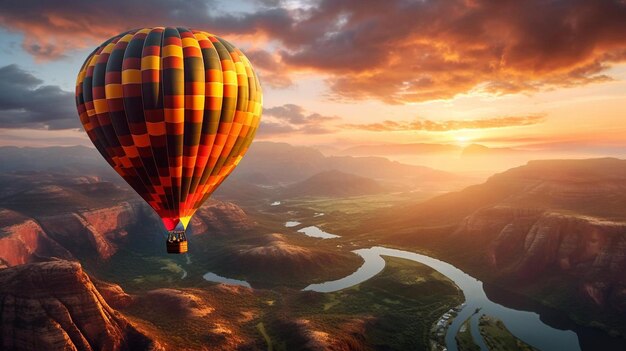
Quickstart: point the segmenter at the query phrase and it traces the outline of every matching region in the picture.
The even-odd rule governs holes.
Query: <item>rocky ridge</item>
[[[32,263],[0,270],[0,290],[2,331],[0,343],[4,350],[130,350],[134,349],[153,350],[161,349],[159,344],[138,330],[121,314],[109,306],[82,268],[79,263],[62,260],[53,260],[48,262]]]
[[[102,208],[77,210],[48,216],[35,216],[35,218],[7,209],[0,209],[0,263],[5,266],[13,266],[30,262],[35,262],[47,257],[56,257],[66,259],[74,259],[87,257],[107,260],[117,252],[119,246],[127,242],[129,229],[146,222],[159,228],[159,219],[148,206],[138,201],[127,201],[114,206]],[[193,233],[199,235],[212,231],[220,233],[233,229],[244,229],[252,226],[244,211],[235,204],[215,200],[211,200],[197,212],[192,221]]]
[[[618,303],[626,294],[626,223],[584,216],[548,211],[542,211],[504,206],[497,206],[480,210],[464,219],[452,236],[467,245],[484,245],[486,249],[486,262],[501,275],[513,275],[526,281],[530,281],[546,273],[560,272],[573,278],[578,282],[580,292],[589,300],[601,307],[611,307],[626,311],[624,303]]]
[[[598,308],[626,312],[626,305],[623,301],[626,294],[626,187],[626,160],[604,158],[584,160],[553,160],[531,161],[527,164],[490,177],[485,183],[468,187],[458,192],[448,193],[406,208],[390,210],[383,221],[398,231],[394,239],[406,244],[424,246],[431,245],[457,261],[498,280],[504,279],[518,287],[538,286],[554,278],[559,279],[569,291],[577,291],[578,296]]]

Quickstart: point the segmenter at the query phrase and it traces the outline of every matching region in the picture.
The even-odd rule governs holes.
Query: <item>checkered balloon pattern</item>
[[[106,160],[126,181],[159,215],[168,230],[173,230],[179,222],[186,227],[192,215],[233,170],[249,148],[259,125],[262,108],[262,93],[259,81],[249,60],[241,51],[225,40],[210,33],[178,27],[155,27],[129,31],[107,40],[90,54],[79,72],[76,85],[76,102],[80,120],[91,141]]]

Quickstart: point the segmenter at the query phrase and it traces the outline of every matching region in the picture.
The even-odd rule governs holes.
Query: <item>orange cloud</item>
[[[364,124],[346,124],[342,126],[347,129],[354,129],[379,132],[400,131],[418,131],[441,132],[465,129],[481,129],[511,127],[526,126],[541,123],[546,119],[541,115],[531,115],[529,116],[519,116],[499,117],[475,120],[452,120],[444,121],[418,120],[410,122],[404,121],[399,122],[395,121],[387,120],[380,123]]]
[[[293,67],[306,67],[330,74],[328,82],[338,98],[360,99],[375,98],[392,103],[415,102],[449,98],[477,89],[495,93],[508,93],[584,84],[611,79],[602,73],[613,64],[626,61],[626,4],[622,1],[575,1],[457,1],[451,0],[407,2],[403,1],[353,1],[335,2],[323,1],[307,20],[296,25],[305,28],[323,23],[325,29],[307,45],[294,52],[285,51],[283,60]]]
[[[127,29],[158,24],[178,24],[208,30],[227,36],[239,36],[255,42],[251,53],[261,70],[264,81],[277,88],[291,85],[291,72],[310,71],[324,75],[335,99],[377,99],[391,103],[416,102],[451,98],[458,94],[479,90],[497,94],[512,93],[586,84],[612,79],[604,72],[614,64],[626,62],[626,2],[617,0],[567,0],[554,1],[532,0],[458,0],[418,1],[390,0],[323,0],[302,9],[282,8],[280,2],[252,2],[255,12],[240,14],[215,14],[213,3],[201,0],[159,0],[149,3],[138,0],[83,1],[70,0],[61,2],[22,0],[3,2],[0,6],[0,26],[24,34],[23,48],[40,59],[55,59],[78,47],[94,46],[98,42]]]

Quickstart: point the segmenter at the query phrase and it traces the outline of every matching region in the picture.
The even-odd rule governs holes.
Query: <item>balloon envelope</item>
[[[92,142],[105,159],[150,206],[158,213],[167,229],[172,231],[179,222],[186,227],[192,215],[238,164],[250,145],[259,125],[262,107],[262,94],[259,82],[250,62],[241,51],[225,40],[209,33],[185,28],[156,27],[129,31],[107,40],[90,54],[79,72],[76,85],[76,102],[80,120]]]

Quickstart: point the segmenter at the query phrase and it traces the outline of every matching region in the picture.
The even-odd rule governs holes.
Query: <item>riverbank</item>
[[[577,334],[570,330],[560,330],[552,327],[543,322],[536,313],[517,310],[500,305],[490,300],[483,289],[483,283],[452,265],[446,262],[424,255],[406,251],[381,247],[373,247],[368,249],[361,249],[352,251],[363,258],[365,262],[356,272],[342,279],[308,286],[305,290],[324,292],[338,291],[358,284],[373,277],[382,271],[385,266],[385,260],[382,256],[401,258],[421,263],[434,269],[451,280],[462,290],[466,300],[466,306],[458,312],[458,317],[453,319],[446,331],[445,338],[446,350],[453,351],[457,350],[455,338],[464,320],[480,308],[489,314],[500,318],[516,336],[533,346],[543,350],[580,350]],[[471,327],[478,333],[478,319],[471,319]]]
[[[379,247],[372,247],[367,249],[359,249],[352,252],[362,257],[364,264],[353,273],[341,279],[308,285],[303,291],[310,291],[324,293],[331,293],[354,287],[377,276],[386,267],[386,259],[382,256],[404,259],[420,263],[429,267],[451,280],[462,291],[465,298],[465,305],[456,312],[456,318],[447,318],[452,322],[446,323],[444,343],[447,350],[453,351],[457,350],[455,338],[464,321],[479,309],[502,320],[515,336],[532,346],[542,350],[580,350],[577,334],[570,330],[559,330],[544,323],[536,313],[508,308],[491,301],[484,292],[482,282],[472,277],[449,263],[424,255],[402,250]],[[469,326],[475,330],[474,335],[478,335],[478,318],[471,318]]]
[[[467,305],[463,303],[449,310],[440,317],[432,326],[430,330],[430,336],[429,345],[431,351],[440,351],[447,350],[445,338],[448,329],[460,311]]]
[[[539,350],[529,345],[513,335],[506,327],[502,321],[494,317],[482,314],[479,319],[479,323],[480,335],[485,342],[489,350],[494,351],[539,351]]]

